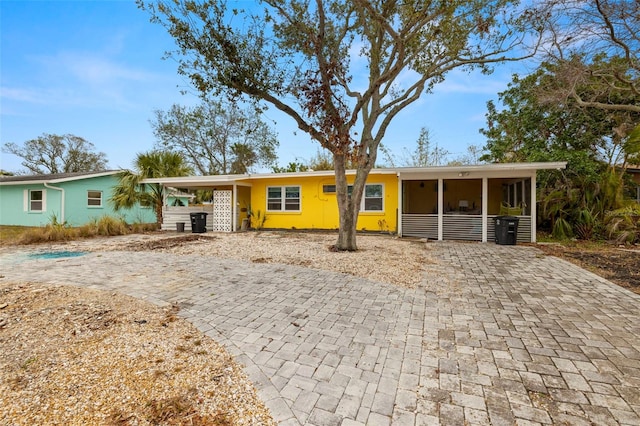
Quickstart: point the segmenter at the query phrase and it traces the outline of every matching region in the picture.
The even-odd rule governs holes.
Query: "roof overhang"
[[[397,172],[400,179],[404,180],[417,179],[435,179],[439,178],[460,179],[475,179],[485,177],[503,178],[532,176],[539,170],[562,170],[566,168],[567,162],[537,162],[533,163],[503,163],[472,165],[448,166],[418,167],[420,168],[396,168]]]
[[[42,175],[41,178],[33,176],[26,176],[22,179],[16,175],[15,180],[4,181],[0,180],[0,185],[27,185],[50,184],[54,184],[100,177],[114,175],[121,173],[123,170],[116,170],[112,171],[108,171],[85,174],[74,176],[63,177],[51,179],[46,177],[51,175]]]
[[[566,162],[546,162],[544,163],[506,163],[475,165],[423,167],[413,168],[375,168],[370,171],[370,175],[395,175],[402,179],[420,179],[444,177],[475,178],[487,176],[508,177],[517,177],[528,176],[539,170],[566,169]],[[234,185],[245,186],[251,186],[251,180],[272,179],[324,177],[335,176],[333,169],[325,171],[316,171],[281,173],[196,176],[155,178],[142,180],[143,183],[151,183],[180,188],[210,188],[216,186]],[[348,176],[356,174],[356,170],[346,170]]]

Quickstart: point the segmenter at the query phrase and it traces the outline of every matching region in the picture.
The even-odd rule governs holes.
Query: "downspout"
[[[56,187],[52,186],[45,182],[44,185],[47,188],[55,190],[61,191],[61,208],[60,215],[61,215],[60,219],[60,223],[64,224],[65,222],[65,192],[63,188]]]

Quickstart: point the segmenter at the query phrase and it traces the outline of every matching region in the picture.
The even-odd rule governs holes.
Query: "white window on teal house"
[[[88,207],[102,207],[102,191],[93,191],[89,190],[88,192],[87,190],[87,203]]]
[[[361,207],[361,211],[368,212],[379,212],[383,211],[383,184],[366,184]]]
[[[28,205],[29,211],[36,212],[40,212],[45,211],[45,198],[43,190],[29,190],[29,201]]]
[[[300,186],[278,186],[274,187],[267,187],[267,211],[287,211],[296,212],[300,211],[300,202],[301,198],[300,193]]]

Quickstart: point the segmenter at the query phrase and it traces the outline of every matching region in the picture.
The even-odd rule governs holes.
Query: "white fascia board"
[[[561,170],[566,168],[566,162],[547,162],[543,163],[506,163],[479,165],[453,166],[442,166],[419,168],[398,168],[398,173],[402,180],[415,179],[435,179],[439,178],[474,179],[485,177],[520,177],[534,174],[539,170]]]
[[[142,183],[155,183],[174,186],[197,185],[217,185],[237,183],[239,185],[243,185],[242,181],[258,179],[266,179],[316,177],[320,177],[335,176],[334,170],[324,170],[322,171],[292,172],[282,173],[267,173],[234,175],[222,175],[200,176],[154,178],[142,180]],[[393,174],[397,174],[396,169],[388,168],[371,169],[370,175]],[[346,175],[354,175],[357,170],[347,170]],[[248,183],[244,185],[250,186]]]
[[[163,184],[166,186],[172,186],[183,187],[193,185],[220,185],[231,184],[239,180],[244,180],[248,179],[249,175],[212,175],[208,176],[196,176],[174,177],[152,178],[143,180],[142,183],[152,183]]]
[[[94,174],[90,174],[79,176],[64,178],[57,179],[46,181],[52,184],[73,181],[87,179],[106,176],[120,174],[122,171],[115,170],[117,171],[98,172]]]
[[[122,171],[109,171],[107,172],[99,172],[92,174],[86,174],[84,175],[71,177],[54,179],[23,180],[4,182],[0,181],[0,185],[4,185],[8,186],[13,185],[28,185],[37,184],[41,185],[46,183],[49,184],[54,184],[87,179],[105,176],[114,175],[119,173]]]

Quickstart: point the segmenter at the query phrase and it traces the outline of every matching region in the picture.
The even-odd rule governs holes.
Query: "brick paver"
[[[422,287],[411,291],[342,274],[284,265],[261,264],[197,256],[184,256],[147,252],[100,252],[74,258],[47,260],[27,258],[24,252],[4,250],[0,258],[2,281],[27,280],[119,291],[157,304],[178,303],[184,316],[203,332],[226,346],[244,368],[279,424],[348,425],[397,425],[465,424],[484,425],[541,424],[640,424],[640,297],[564,261],[543,255],[532,247],[448,242],[425,245],[434,262],[427,265]]]

